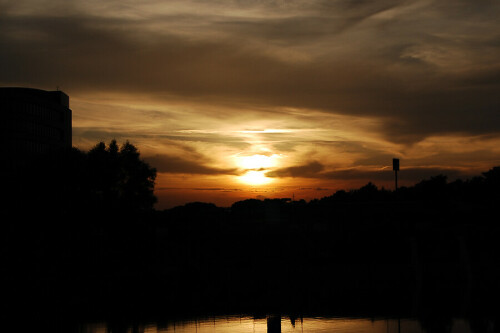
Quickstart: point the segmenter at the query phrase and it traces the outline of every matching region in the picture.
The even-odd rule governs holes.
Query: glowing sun
[[[260,154],[255,154],[250,156],[237,156],[237,162],[238,166],[242,168],[247,170],[246,173],[238,177],[240,181],[249,185],[261,185],[269,183],[272,181],[272,178],[266,177],[265,173],[269,171],[265,169],[275,166],[277,162],[277,159],[281,156],[274,154],[269,156]]]
[[[265,171],[256,171],[252,170],[254,171],[248,171],[243,175],[239,177],[239,180],[243,182],[244,183],[251,185],[261,185],[266,184],[272,181],[272,179],[270,178],[265,176]]]

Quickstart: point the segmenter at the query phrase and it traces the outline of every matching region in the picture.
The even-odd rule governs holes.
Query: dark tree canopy
[[[9,177],[8,188],[10,198],[18,210],[25,206],[31,210],[38,210],[49,215],[86,214],[105,213],[113,214],[145,211],[152,210],[156,201],[154,190],[156,171],[140,158],[140,153],[134,145],[128,142],[119,147],[114,139],[107,145],[101,141],[88,152],[83,152],[76,148],[51,152],[40,156],[21,169],[17,170]]]
[[[136,147],[127,141],[120,148],[116,141],[112,140],[107,147],[102,141],[88,152],[87,156],[89,183],[90,189],[96,200],[101,203],[109,206],[109,208],[144,210],[152,209],[157,197],[153,194],[156,176],[156,169],[150,167],[147,163],[140,159],[140,155]]]

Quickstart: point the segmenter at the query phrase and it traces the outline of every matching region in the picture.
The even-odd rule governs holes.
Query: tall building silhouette
[[[54,150],[72,147],[72,113],[69,107],[69,96],[61,91],[47,91],[29,88],[6,87],[8,88],[0,88],[0,111],[1,123],[0,127],[2,150],[3,167],[10,168],[15,168],[24,164],[38,155]]]

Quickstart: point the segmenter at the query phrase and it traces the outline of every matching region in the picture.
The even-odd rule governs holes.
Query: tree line
[[[100,142],[87,152],[75,148],[55,151],[34,158],[30,163],[16,170],[3,170],[3,189],[6,207],[21,207],[43,211],[49,210],[62,213],[83,210],[102,213],[124,214],[154,211],[154,206],[157,201],[154,192],[156,169],[142,159],[137,148],[128,141],[119,146],[115,139],[108,144]],[[308,207],[312,209],[348,202],[381,202],[412,201],[442,204],[453,202],[463,202],[485,204],[497,202],[500,196],[500,167],[498,166],[470,179],[448,182],[446,175],[437,175],[409,187],[401,187],[396,191],[379,188],[371,182],[358,189],[348,190],[340,190],[331,195],[308,202],[279,199],[249,199],[234,203],[228,211],[241,218],[251,219],[269,208],[292,206],[301,208]],[[193,214],[201,210],[209,215],[219,210],[214,204],[193,202],[170,210],[172,214],[193,210]]]

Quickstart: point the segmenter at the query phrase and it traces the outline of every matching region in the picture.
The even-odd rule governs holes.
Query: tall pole
[[[395,188],[396,192],[398,188],[398,180],[397,173],[399,170],[399,159],[395,158],[393,158],[393,169],[395,173]]]

